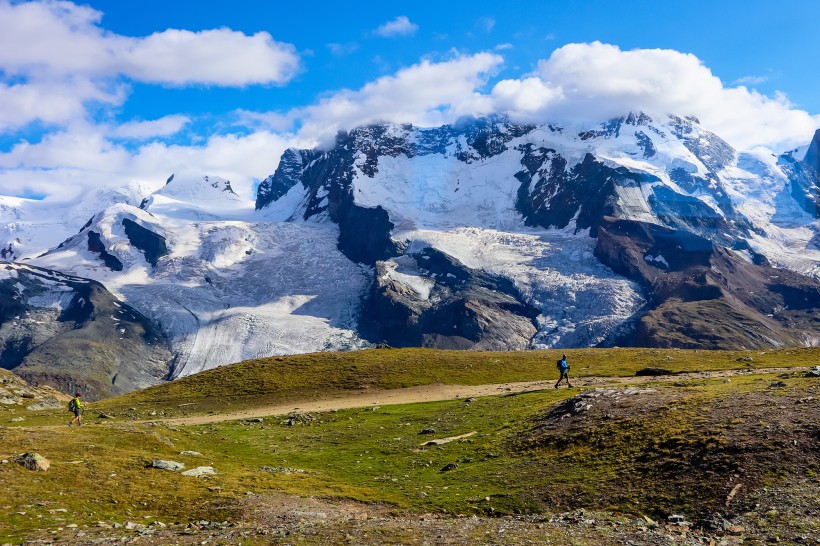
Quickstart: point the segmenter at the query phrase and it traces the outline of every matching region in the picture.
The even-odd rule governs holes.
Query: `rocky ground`
[[[697,545],[720,546],[758,544],[820,545],[820,426],[820,383],[810,371],[794,369],[742,386],[738,377],[710,378],[710,385],[732,385],[732,396],[715,395],[694,375],[658,378],[658,384],[589,386],[534,420],[515,447],[536,457],[545,449],[583,448],[596,456],[637,443],[642,453],[614,482],[602,482],[601,495],[613,499],[630,489],[662,502],[678,494],[698,508],[684,515],[660,518],[647,509],[624,515],[592,502],[584,507],[538,514],[487,516],[411,512],[388,505],[360,503],[348,500],[250,492],[239,501],[227,500],[232,518],[226,521],[171,521],[161,515],[77,525],[67,515],[59,528],[44,529],[21,544],[136,544],[155,545],[234,544],[257,545],[312,544],[407,544],[430,545],[552,544],[559,545]],[[636,427],[650,430],[653,420],[663,423],[694,410],[696,427],[706,433],[692,442],[673,436],[646,450]],[[45,395],[5,376],[6,397]],[[632,437],[620,446],[609,445],[616,433],[622,442],[627,432]],[[38,510],[37,506],[1,506],[6,510]],[[572,463],[572,451],[567,451],[568,469]],[[543,500],[550,492],[537,491]],[[650,491],[655,486],[666,491]]]
[[[564,513],[513,517],[463,517],[432,514],[404,514],[388,507],[335,500],[325,500],[284,495],[253,495],[244,500],[241,521],[174,523],[151,519],[139,522],[99,523],[97,527],[79,528],[69,523],[56,535],[23,542],[26,546],[38,544],[142,544],[146,545],[255,544],[277,545],[296,544],[340,544],[493,545],[514,544],[664,546],[725,546],[773,543],[819,545],[817,503],[820,498],[820,482],[808,480],[785,489],[774,488],[761,493],[750,510],[729,519],[717,514],[709,521],[696,524],[685,520],[657,522],[647,517],[616,516],[605,512],[578,510]],[[801,531],[783,523],[792,517],[800,514],[807,528]]]

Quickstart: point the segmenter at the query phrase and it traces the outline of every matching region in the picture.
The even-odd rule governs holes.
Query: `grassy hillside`
[[[61,410],[30,412],[17,406],[2,412],[0,432],[0,460],[24,451],[37,451],[53,462],[48,472],[31,472],[12,462],[0,465],[0,542],[37,538],[75,545],[95,536],[115,537],[155,531],[154,544],[200,544],[214,530],[197,521],[226,522],[221,531],[225,544],[333,543],[407,543],[428,538],[415,513],[530,518],[482,521],[496,537],[500,526],[513,530],[512,521],[525,521],[510,542],[566,537],[564,525],[574,525],[575,544],[615,544],[650,532],[629,522],[642,515],[661,521],[678,512],[702,527],[717,513],[741,527],[749,542],[770,536],[786,542],[820,535],[820,465],[820,380],[801,373],[774,374],[759,370],[730,378],[677,380],[591,389],[549,389],[533,393],[266,418],[260,422],[232,421],[189,427],[132,421],[127,417],[97,420],[82,428],[67,428],[68,414]],[[255,397],[325,396],[369,383],[382,388],[448,379],[465,383],[554,378],[552,355],[380,350],[344,355],[312,355],[257,361],[209,372],[174,383],[110,400],[106,408],[125,408],[129,404],[180,411],[177,404],[202,404],[214,394],[248,406]],[[797,350],[753,355],[754,362],[737,361],[748,353],[610,350],[570,352],[574,372],[589,368],[619,377],[649,365],[679,370],[809,365],[817,361],[818,351]],[[261,515],[284,498],[317,497],[332,503],[355,501],[384,517],[367,523],[302,514],[291,523],[273,523]],[[148,467],[154,458],[176,460],[190,468],[210,464],[217,474],[203,479]],[[580,509],[597,512],[596,521],[617,520],[617,524],[583,524],[590,516],[559,516]],[[156,520],[168,527],[110,528],[131,522],[145,526]],[[272,528],[289,529],[279,538],[268,536]],[[435,446],[429,441],[461,437]],[[27,420],[11,423],[9,417],[22,415]],[[31,426],[59,422],[64,426]]]
[[[378,349],[344,353],[319,353],[252,360],[204,372],[166,384],[106,400],[95,406],[107,412],[137,415],[134,409],[148,408],[165,417],[239,409],[296,400],[326,397],[364,389],[387,389],[437,383],[465,385],[556,379],[555,363],[563,351],[522,351],[518,352],[450,351],[411,348],[407,349]],[[820,360],[820,349],[797,349],[765,351],[721,351],[638,349],[567,349],[572,377],[597,376],[618,377],[633,376],[637,370],[647,367],[658,367],[674,372],[738,369],[762,369],[776,367],[813,365]]]

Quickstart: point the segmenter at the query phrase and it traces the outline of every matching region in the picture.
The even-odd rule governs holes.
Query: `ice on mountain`
[[[435,273],[431,278],[423,275],[416,261],[413,257],[405,255],[389,260],[385,264],[385,276],[390,280],[394,280],[403,285],[409,287],[417,293],[420,299],[425,300],[429,300],[431,291],[435,285]],[[424,258],[429,259],[429,256],[423,256]]]
[[[660,254],[653,256],[649,254],[644,256],[644,260],[649,263],[657,266],[658,264],[662,265],[664,269],[669,269],[669,264],[665,258]]]
[[[649,200],[678,195],[720,219],[749,222],[747,258],[763,253],[772,263],[820,278],[817,220],[798,206],[786,187],[788,180],[776,157],[758,150],[739,154],[692,119],[654,120],[636,113],[607,124],[520,126],[499,120],[481,121],[490,129],[485,140],[471,143],[471,122],[429,130],[393,124],[355,130],[344,144],[355,157],[351,193],[356,206],[384,208],[394,226],[392,236],[412,253],[431,245],[473,268],[510,279],[525,301],[539,311],[534,347],[588,346],[608,342],[630,325],[646,303],[641,288],[603,266],[593,255],[595,241],[588,228],[578,229],[580,209],[567,215],[571,219],[564,229],[542,229],[529,226],[515,206],[523,183],[515,175],[524,169],[524,150],[531,151],[533,181],[559,156],[567,172],[583,163],[589,153],[613,172],[641,176],[621,177],[611,196],[621,217],[651,223],[663,223]],[[50,210],[50,224],[43,211],[22,200],[0,198],[0,235],[22,235],[25,255],[47,239],[47,230],[57,233],[47,246],[52,247],[74,234],[90,218],[107,250],[125,265],[119,273],[104,267],[97,256],[87,250],[86,234],[38,259],[35,263],[97,280],[160,325],[180,357],[175,374],[183,375],[245,358],[328,349],[347,349],[366,345],[356,334],[358,309],[372,279],[373,269],[352,262],[338,250],[339,226],[329,221],[330,181],[301,180],[303,169],[315,167],[325,152],[289,151],[292,167],[271,203],[255,211],[255,202],[234,193],[227,179],[177,175],[156,192],[132,192],[141,199],[109,207],[101,214],[96,202]],[[152,267],[130,242],[121,224],[125,217],[166,238],[169,252]],[[386,273],[427,299],[434,283],[411,257],[391,257]],[[646,255],[647,263],[669,267],[663,255]],[[539,197],[547,203],[559,189],[541,187]],[[122,203],[117,196],[108,196],[100,204]],[[143,211],[133,206],[148,194]],[[532,196],[538,190],[534,182],[527,188]]]

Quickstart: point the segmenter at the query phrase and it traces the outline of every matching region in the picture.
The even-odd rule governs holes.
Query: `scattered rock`
[[[177,471],[182,469],[186,466],[184,464],[174,461],[168,460],[154,459],[151,466],[154,468],[171,471]]]
[[[782,388],[787,386],[788,385],[784,382],[780,381],[775,381],[777,382],[772,382],[769,386],[769,388]]]
[[[50,466],[50,461],[37,453],[33,452],[28,452],[15,457],[15,462],[30,470],[37,471],[46,471]]]
[[[820,377],[820,366],[815,366],[815,367],[808,371],[806,375],[808,377]]]
[[[199,452],[195,451],[186,450],[180,452],[180,455],[193,456],[200,456],[203,455]]]
[[[637,376],[662,376],[673,375],[676,373],[669,370],[653,367],[647,367],[637,371],[635,374]]]
[[[456,463],[450,463],[441,468],[440,472],[445,472],[453,470],[458,468],[458,464]]]
[[[673,515],[668,516],[667,521],[671,524],[679,525],[683,524],[687,521],[685,517],[686,516],[673,514]]]
[[[44,398],[37,402],[26,407],[26,409],[30,411],[37,411],[57,409],[61,409],[64,407],[64,403],[52,397],[47,397],[49,398]]]
[[[111,419],[115,417],[113,415],[102,412],[100,412],[98,416],[98,418],[105,419]]]
[[[223,489],[219,486],[209,486],[208,488],[207,486],[208,491],[215,492],[220,491]]]
[[[753,358],[749,356],[744,356],[736,359],[736,361],[741,362],[753,362]]]
[[[429,428],[425,428],[419,433],[422,434],[433,434],[436,432],[435,429]]]
[[[436,439],[425,442],[420,445],[426,446],[430,446],[441,445],[458,440],[461,440],[473,436],[478,433],[476,431],[472,431],[472,432],[460,435],[444,438]]]
[[[25,418],[21,416],[19,416],[11,419],[10,422],[21,422],[25,420]]]
[[[212,475],[216,473],[215,469],[210,466],[201,466],[182,472],[181,475],[191,477],[199,477],[207,475]]]
[[[257,417],[255,418],[249,418],[244,420],[244,422],[253,423],[261,423],[263,422],[263,418]]]
[[[745,528],[743,526],[739,525],[732,525],[726,528],[726,532],[731,535],[736,536],[743,534],[745,532]]]
[[[301,469],[286,467],[274,467],[265,466],[261,467],[262,472],[277,473],[305,473],[305,470]]]
[[[288,419],[285,424],[288,426],[293,426],[299,424],[309,424],[316,420],[314,416],[308,413],[301,413],[293,412],[288,415]]]

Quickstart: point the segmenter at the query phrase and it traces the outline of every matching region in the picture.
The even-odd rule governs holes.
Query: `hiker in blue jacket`
[[[561,359],[557,361],[556,367],[560,373],[560,376],[558,381],[555,385],[556,390],[558,388],[562,380],[566,379],[567,384],[568,388],[572,388],[569,380],[568,373],[570,367],[567,362],[565,353]]]

